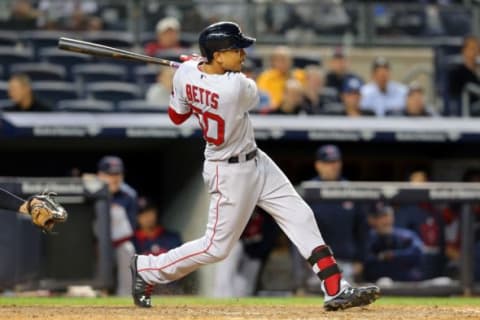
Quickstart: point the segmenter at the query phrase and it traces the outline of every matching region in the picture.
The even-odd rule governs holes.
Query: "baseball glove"
[[[21,207],[20,210],[22,212],[31,215],[32,223],[41,229],[44,233],[51,233],[52,230],[56,223],[64,222],[67,220],[68,214],[64,208],[59,204],[52,198],[57,194],[51,193],[43,193],[45,194],[31,196]]]

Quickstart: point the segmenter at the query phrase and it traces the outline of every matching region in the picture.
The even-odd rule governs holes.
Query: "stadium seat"
[[[15,32],[11,31],[0,31],[0,46],[14,46],[19,42],[18,40],[18,36]]]
[[[142,32],[140,36],[140,41],[142,45],[143,46],[144,46],[148,43],[156,40],[156,36],[155,32]]]
[[[111,101],[115,103],[125,100],[130,100],[139,99],[141,91],[138,86],[130,83],[122,82],[117,82],[111,81],[109,82],[99,82],[86,85],[86,91],[89,98]]]
[[[156,82],[157,76],[160,71],[161,71],[161,67],[154,65],[148,65],[144,66],[140,66],[135,68],[134,71],[134,79],[141,87],[144,93],[148,88],[148,86]]]
[[[61,50],[56,47],[51,47],[49,48],[43,48],[40,52],[40,59],[45,62],[60,64],[69,67],[77,64],[88,63],[92,58],[88,55],[65,51]]]
[[[72,66],[80,64],[88,63],[92,58],[88,55],[80,54],[71,52],[63,51],[55,47],[51,48],[47,48],[41,49],[40,54],[40,60],[44,62],[54,63],[59,64],[65,67],[67,72],[66,79],[73,81],[73,77]]]
[[[133,47],[134,43],[134,37],[132,33],[123,32],[117,31],[102,31],[98,32],[87,33],[84,37],[84,40],[97,43],[118,48],[129,48]]]
[[[60,81],[40,81],[32,83],[32,88],[34,93],[40,100],[45,102],[50,105],[54,106],[57,105],[58,101],[62,100],[77,99],[79,95],[76,87],[72,83]]]
[[[6,46],[0,46],[0,63],[3,67],[5,72],[5,77],[8,77],[11,72],[10,70],[10,66],[17,63],[25,63],[32,62],[34,57],[33,56],[33,51],[30,49],[19,49],[14,47]]]
[[[6,80],[6,75],[5,75],[3,66],[0,65],[0,79],[4,79],[4,76]]]
[[[75,80],[81,83],[88,83],[102,81],[125,81],[127,78],[127,69],[126,67],[113,64],[101,63],[90,63],[86,64],[78,65],[73,66],[72,71]]]
[[[128,100],[124,101],[120,101],[118,105],[118,111],[125,112],[142,112],[163,113],[167,112],[168,108],[168,106],[164,106],[143,100]]]
[[[35,56],[38,58],[41,49],[48,47],[56,47],[58,43],[58,39],[61,37],[74,37],[76,36],[70,33],[63,31],[57,31],[37,30],[26,32],[23,35],[23,40],[28,44],[34,49]]]
[[[16,64],[12,65],[10,69],[11,73],[25,73],[30,77],[32,81],[47,80],[64,80],[66,77],[66,71],[64,66],[48,63],[24,63],[22,64]]]
[[[6,81],[0,81],[0,99],[8,99],[8,82]]]
[[[14,103],[11,100],[7,99],[0,99],[0,111],[4,108],[11,106]]]
[[[57,106],[57,110],[61,111],[84,112],[112,112],[115,110],[113,102],[108,101],[104,101],[92,99],[78,99],[76,100],[63,100],[59,102]]]

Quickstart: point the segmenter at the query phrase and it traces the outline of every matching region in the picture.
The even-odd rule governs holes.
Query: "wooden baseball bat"
[[[168,66],[175,68],[179,67],[180,63],[178,62],[145,55],[126,50],[119,49],[95,43],[74,39],[63,37],[61,37],[58,42],[58,49],[69,51],[97,56],[117,59],[128,60],[150,63]]]

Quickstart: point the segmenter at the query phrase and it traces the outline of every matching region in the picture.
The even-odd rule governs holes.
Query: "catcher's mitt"
[[[57,194],[51,193],[46,194],[32,196],[25,202],[24,206],[27,213],[31,216],[33,224],[40,228],[46,233],[50,233],[56,223],[63,222],[67,220],[68,215],[65,209],[52,198]]]

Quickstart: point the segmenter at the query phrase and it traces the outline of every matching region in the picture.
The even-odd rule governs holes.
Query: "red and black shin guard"
[[[342,277],[341,272],[338,266],[331,250],[328,246],[323,245],[314,249],[308,261],[311,265],[314,271],[324,283],[324,285],[326,292],[329,296],[335,296],[340,292],[341,282]]]

